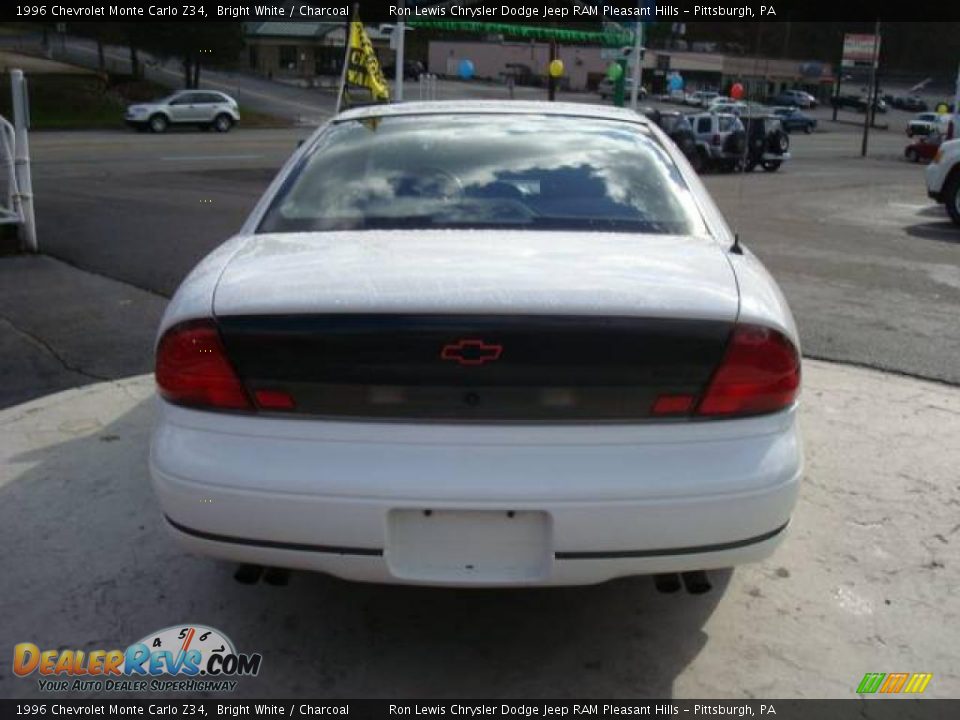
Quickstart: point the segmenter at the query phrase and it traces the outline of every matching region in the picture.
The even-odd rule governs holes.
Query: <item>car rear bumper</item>
[[[616,425],[529,427],[326,422],[209,414],[174,408],[162,402],[150,454],[151,477],[170,530],[187,550],[232,561],[318,571],[357,581],[470,586],[553,585],[592,584],[620,576],[727,567],[764,558],[782,541],[795,502],[802,464],[795,408],[773,416],[746,420],[630,426]]]

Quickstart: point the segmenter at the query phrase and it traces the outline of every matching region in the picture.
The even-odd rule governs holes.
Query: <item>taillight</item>
[[[716,146],[720,145],[721,143],[721,136],[718,134],[714,134],[712,137],[712,144]]]
[[[210,320],[194,320],[181,323],[169,329],[162,337],[158,345],[156,356],[155,376],[160,395],[169,402],[180,405],[205,408],[251,410],[252,406],[240,380],[227,357],[215,323]]]
[[[712,416],[729,416],[759,414],[773,412],[787,407],[796,399],[800,385],[800,359],[796,348],[790,340],[776,330],[754,325],[737,325],[733,332],[724,357],[697,409],[697,414]]]

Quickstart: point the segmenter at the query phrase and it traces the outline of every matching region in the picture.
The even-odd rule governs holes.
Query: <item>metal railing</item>
[[[38,252],[34,211],[28,135],[29,119],[29,104],[26,79],[21,69],[10,70],[14,120],[12,124],[0,115],[0,179],[4,184],[0,198],[0,224],[17,224],[22,251]]]

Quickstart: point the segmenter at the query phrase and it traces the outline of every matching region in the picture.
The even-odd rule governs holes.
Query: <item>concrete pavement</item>
[[[242,651],[264,654],[261,676],[241,681],[235,697],[668,697],[851,698],[864,672],[933,672],[927,697],[956,697],[960,692],[960,567],[958,560],[960,491],[960,388],[808,360],[801,416],[807,455],[806,477],[789,538],[772,560],[718,577],[720,588],[705,596],[659,595],[646,577],[591,588],[530,591],[460,591],[356,585],[317,575],[295,574],[287,587],[236,585],[229,566],[182,554],[167,537],[148,483],[145,464],[152,409],[152,379],[146,376],[90,385],[0,411],[0,538],[8,579],[3,596],[3,653],[15,642],[32,641],[43,647],[120,648],[156,629],[185,622],[207,623],[227,633]],[[0,696],[41,697],[35,679],[13,678],[8,667],[0,669]]]
[[[101,276],[82,271],[45,256],[0,257],[0,408],[72,387],[102,380],[115,379],[149,371],[152,367],[153,340],[166,300],[159,296]]]

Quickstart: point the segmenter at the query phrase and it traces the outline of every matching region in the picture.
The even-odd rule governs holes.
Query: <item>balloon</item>
[[[619,63],[613,63],[607,67],[607,78],[612,82],[616,82],[623,74],[623,69]]]
[[[682,77],[678,74],[674,74],[669,76],[668,81],[668,88],[672,91],[678,91],[682,89],[684,85],[684,81]]]
[[[734,100],[738,100],[742,99],[745,93],[744,85],[738,82],[733,84],[731,88],[730,95]]]
[[[465,80],[469,80],[474,75],[475,67],[471,60],[467,59],[464,59],[460,61],[458,68],[458,73],[461,78]]]
[[[936,108],[936,112],[939,114],[945,114],[949,112],[949,106],[944,103],[940,103]]]
[[[548,69],[549,75],[553,78],[558,78],[562,76],[564,72],[564,65],[561,59],[553,59],[549,64]]]

